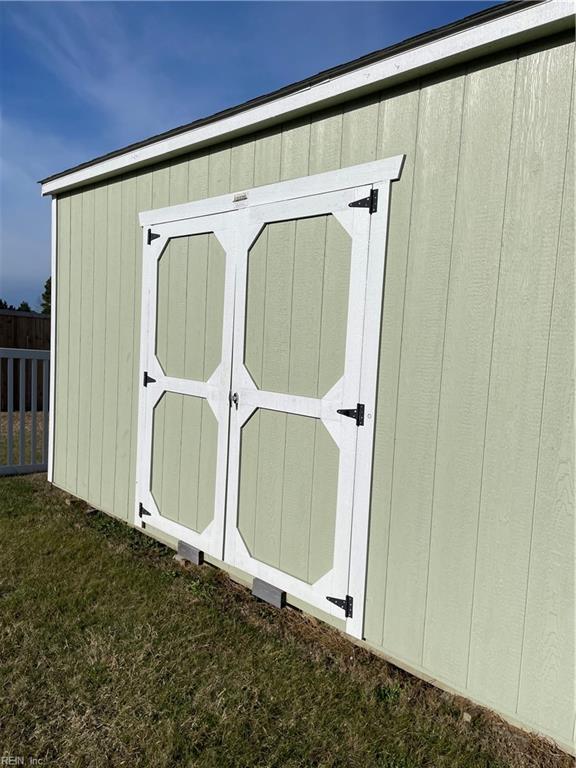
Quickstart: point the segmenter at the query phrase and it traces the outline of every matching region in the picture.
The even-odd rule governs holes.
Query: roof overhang
[[[318,77],[280,90],[261,98],[140,143],[125,148],[45,179],[41,183],[42,195],[56,195],[68,190],[169,159],[182,154],[266,128],[370,93],[448,67],[568,29],[574,25],[574,3],[569,0],[548,0],[538,3],[507,4],[500,13],[484,12],[469,18],[479,20],[471,26],[457,23],[413,39],[413,44],[394,46],[374,55],[377,59],[363,66],[361,58],[352,69],[346,65],[325,72],[325,79]]]

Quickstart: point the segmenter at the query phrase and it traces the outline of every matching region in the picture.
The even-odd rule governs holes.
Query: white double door
[[[362,636],[377,364],[390,182],[399,175],[402,157],[252,190],[235,202],[231,196],[141,214],[144,236],[140,411],[136,523],[158,529],[345,621],[349,633]]]

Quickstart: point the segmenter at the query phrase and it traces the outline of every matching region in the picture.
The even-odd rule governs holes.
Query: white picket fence
[[[49,350],[41,350],[0,348],[0,475],[10,475],[46,471],[48,459],[50,355]]]

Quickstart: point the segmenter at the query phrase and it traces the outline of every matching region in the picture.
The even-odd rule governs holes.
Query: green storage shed
[[[43,180],[41,193],[53,196],[53,332],[49,479],[60,488],[180,549],[189,558],[210,561],[253,586],[255,593],[281,605],[285,600],[329,622],[400,666],[488,707],[573,749],[575,724],[574,503],[574,20],[572,3],[553,1],[501,5],[212,116],[107,155]]]

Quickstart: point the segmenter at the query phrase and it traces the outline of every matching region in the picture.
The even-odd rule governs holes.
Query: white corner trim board
[[[74,187],[168,158],[213,143],[254,131],[313,110],[323,108],[337,101],[354,98],[401,77],[416,76],[431,68],[449,64],[463,57],[479,56],[492,50],[515,44],[524,34],[535,36],[554,31],[560,22],[568,21],[574,17],[574,4],[565,0],[549,0],[538,5],[522,7],[506,16],[492,19],[382,60],[331,78],[317,84],[221,119],[125,152],[41,184],[42,195],[57,194]]]
[[[55,404],[55,378],[56,362],[55,358],[56,346],[56,268],[57,246],[57,200],[53,197],[51,208],[51,283],[50,351],[49,370],[50,375],[49,382],[49,425],[48,448],[47,478],[49,482],[53,482],[54,433],[55,415],[54,402]]]

